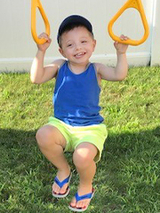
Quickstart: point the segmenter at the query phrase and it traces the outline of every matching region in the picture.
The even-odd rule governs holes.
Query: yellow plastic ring
[[[144,10],[141,0],[128,0],[124,5],[116,14],[111,20],[108,25],[108,31],[110,36],[114,41],[118,41],[118,42],[130,45],[136,46],[142,44],[144,42],[145,42],[149,35],[149,29],[147,21]],[[135,40],[129,39],[125,41],[121,40],[120,38],[113,33],[112,29],[113,25],[115,22],[122,14],[127,8],[132,8],[137,9],[140,14],[142,20],[143,26],[145,31],[143,36],[142,39],[138,40]]]
[[[43,44],[47,41],[43,38],[38,38],[36,31],[36,8],[38,8],[40,12],[44,22],[45,26],[45,31],[48,36],[50,36],[50,25],[47,17],[40,1],[41,0],[32,0],[31,11],[31,31],[34,41],[38,44]]]

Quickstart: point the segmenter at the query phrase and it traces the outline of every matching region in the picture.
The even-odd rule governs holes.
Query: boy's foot
[[[68,176],[65,174],[61,172],[58,172],[56,178],[55,176],[54,182],[52,186],[52,195],[57,198],[63,198],[67,196],[70,190],[69,187],[69,185],[71,177],[71,173],[70,172]]]
[[[88,207],[91,200],[94,195],[94,191],[95,191],[93,187],[92,189],[92,185],[91,187],[87,187],[87,188],[83,190],[81,188],[81,190],[79,189],[77,193],[76,193],[74,198],[72,200],[69,206],[69,209],[76,212],[81,212],[85,211]]]

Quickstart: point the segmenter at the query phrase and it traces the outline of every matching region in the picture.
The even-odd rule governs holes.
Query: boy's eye
[[[82,43],[87,43],[87,41],[85,40],[83,40]]]
[[[73,44],[68,44],[67,47],[71,47],[72,45]]]

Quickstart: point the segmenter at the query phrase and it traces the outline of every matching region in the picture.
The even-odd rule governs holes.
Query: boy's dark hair
[[[93,36],[92,26],[90,22],[85,18],[81,16],[77,15],[72,15],[70,16],[65,19],[64,19],[59,28],[57,37],[57,41],[60,47],[60,39],[61,35],[65,32],[67,32],[75,28],[75,27],[79,27],[82,26],[86,28],[92,35]]]

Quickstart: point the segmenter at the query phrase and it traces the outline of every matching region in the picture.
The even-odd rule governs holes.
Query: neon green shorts
[[[65,148],[65,151],[74,151],[78,145],[84,142],[88,142],[94,145],[98,150],[98,152],[94,160],[97,162],[100,160],[103,147],[105,140],[106,139],[108,134],[105,124],[92,125],[88,126],[82,126],[84,127],[78,126],[73,126],[69,125],[58,119],[54,117],[50,117],[47,125],[51,125],[57,128],[63,135],[66,140],[67,144]]]

